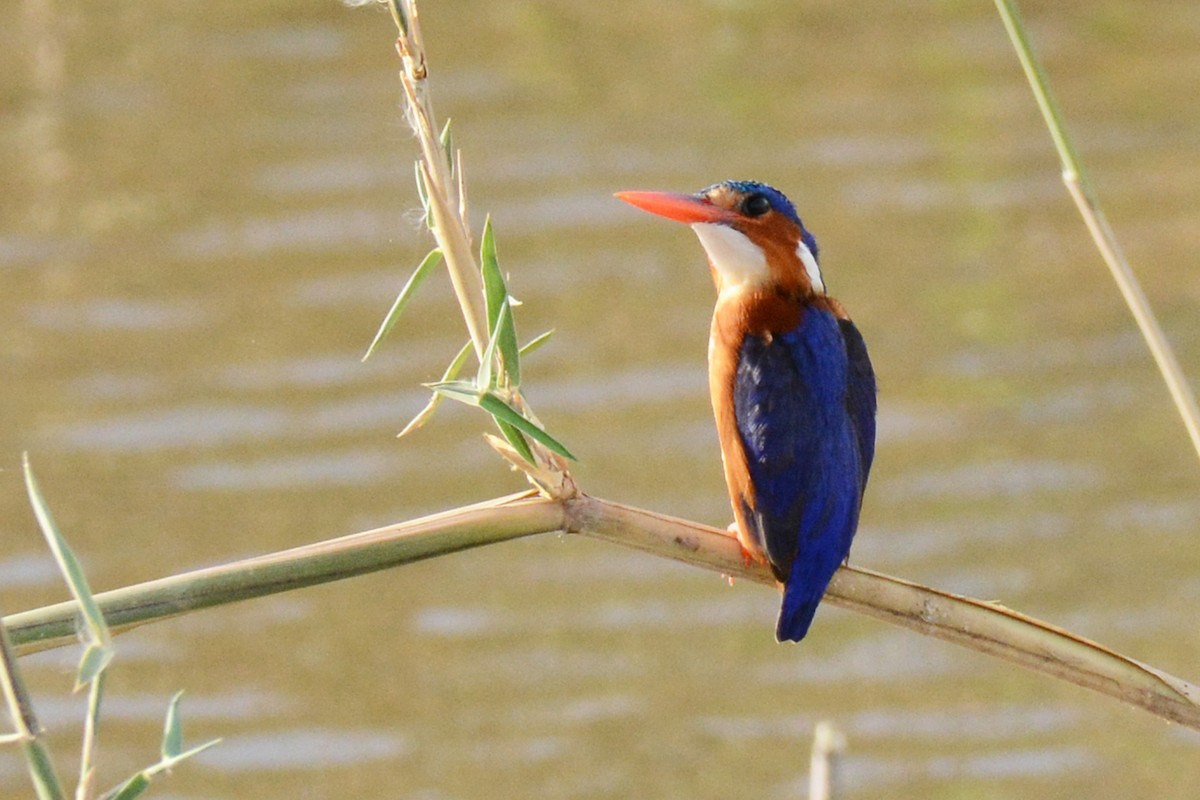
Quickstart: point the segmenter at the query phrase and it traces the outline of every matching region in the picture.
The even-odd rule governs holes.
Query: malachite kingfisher
[[[712,321],[708,353],[710,391],[737,537],[748,559],[767,564],[784,587],[776,639],[798,641],[805,636],[834,572],[847,559],[875,451],[876,381],[864,340],[840,303],[827,294],[818,259],[818,245],[785,195],[768,185],[749,181],[726,181],[692,194],[633,191],[617,193],[617,197],[645,211],[691,225],[705,250],[718,294]]]

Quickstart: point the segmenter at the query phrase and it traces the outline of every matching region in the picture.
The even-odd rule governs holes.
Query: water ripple
[[[221,744],[196,757],[200,764],[225,772],[320,770],[344,767],[371,761],[393,759],[410,753],[411,745],[403,738],[390,731],[376,731],[310,728],[301,730],[286,730],[228,736],[224,737]]]
[[[1045,460],[997,460],[897,476],[875,489],[892,502],[916,499],[949,498],[979,500],[990,498],[1013,498],[1086,489],[1096,489],[1103,484],[1103,473],[1098,467],[1088,464],[1074,464]]]
[[[184,406],[162,410],[113,417],[97,422],[65,427],[60,434],[61,441],[78,449],[124,452],[140,452],[176,447],[208,447],[237,442],[252,441],[283,434],[287,429],[288,415],[284,409],[257,406],[206,405],[202,406]]]
[[[281,457],[268,458],[247,463],[224,461],[216,463],[181,467],[171,471],[171,484],[183,490],[243,490],[248,491],[309,486],[358,486],[394,473],[396,459],[393,454],[383,451],[356,451],[340,454],[308,454],[291,458]]]

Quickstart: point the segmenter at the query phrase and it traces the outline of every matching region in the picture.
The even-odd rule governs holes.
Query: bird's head
[[[773,285],[807,295],[824,295],[825,290],[818,263],[818,248],[813,236],[803,225],[792,203],[779,191],[765,184],[749,181],[724,181],[693,194],[635,191],[619,192],[617,197],[643,210],[691,225],[706,251],[718,290],[722,295]]]

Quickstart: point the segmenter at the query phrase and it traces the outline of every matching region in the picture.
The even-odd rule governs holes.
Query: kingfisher
[[[708,350],[710,392],[737,538],[747,560],[767,565],[784,587],[776,634],[778,641],[800,641],[807,634],[819,603],[837,567],[848,559],[875,447],[876,381],[864,340],[841,304],[827,293],[818,260],[818,245],[787,197],[769,185],[751,181],[725,181],[692,194],[637,191],[620,192],[615,196],[645,211],[691,225],[706,252],[717,293]]]

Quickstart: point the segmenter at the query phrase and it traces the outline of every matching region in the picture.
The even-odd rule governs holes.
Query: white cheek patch
[[[728,226],[714,223],[697,223],[692,225],[713,266],[720,275],[726,288],[732,290],[767,281],[771,275],[764,252],[745,235]]]
[[[797,255],[804,267],[814,291],[821,293],[825,293],[825,289],[821,275],[820,269],[816,259],[811,251],[802,239],[797,246]]]

